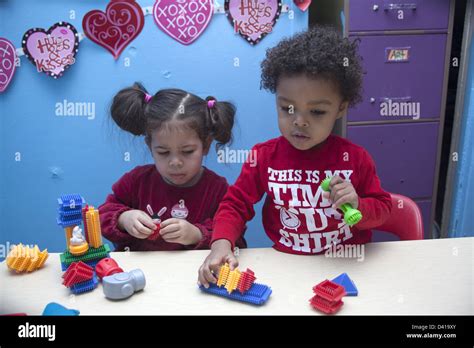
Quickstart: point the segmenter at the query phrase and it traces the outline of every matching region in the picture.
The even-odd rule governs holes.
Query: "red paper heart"
[[[86,36],[94,42],[105,48],[117,59],[128,44],[134,40],[139,35],[143,28],[144,24],[144,15],[140,5],[133,0],[111,0],[107,6],[105,13],[99,10],[93,10],[89,12],[84,16],[82,24]]]
[[[312,0],[294,0],[294,2],[299,9],[303,11],[306,11],[309,7],[311,4]]]
[[[0,38],[0,93],[5,91],[9,84],[15,72],[16,67],[15,64],[16,56],[16,52],[15,48],[11,42],[5,38]]]
[[[79,40],[78,34],[74,26],[66,22],[59,22],[50,27],[47,31],[41,28],[36,28],[28,30],[24,35],[22,41],[22,47],[26,57],[36,66],[38,72],[43,72],[55,79],[62,76],[65,70],[75,63],[75,56],[78,52]]]

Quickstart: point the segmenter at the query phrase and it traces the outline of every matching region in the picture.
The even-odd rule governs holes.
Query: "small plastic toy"
[[[343,211],[344,215],[344,221],[350,226],[352,226],[356,224],[362,219],[362,215],[360,211],[356,209],[353,208],[350,204],[346,203],[342,205],[341,205],[340,209]],[[323,191],[329,192],[330,191],[330,187],[329,185],[332,178],[328,177],[321,182],[321,187]]]
[[[201,285],[199,288],[204,292],[213,294],[228,298],[234,300],[250,303],[256,305],[263,305],[269,298],[272,292],[271,288],[266,285],[254,283],[249,290],[242,294],[238,292],[234,292],[229,294],[225,288],[219,288],[214,284],[210,284],[208,289]]]
[[[95,270],[96,274],[100,281],[103,277],[109,276],[118,273],[122,273],[124,272],[122,268],[120,268],[115,260],[111,258],[104,258],[98,262],[95,268]]]
[[[48,304],[47,304],[42,314],[44,316],[78,316],[80,313],[80,311],[75,309],[69,309],[57,303],[53,302],[52,302]]]
[[[89,243],[90,247],[97,248],[103,245],[102,240],[101,228],[99,216],[99,211],[92,206],[87,206],[87,210],[85,212],[86,219],[83,224],[87,226],[87,239]]]
[[[237,268],[230,272],[230,266],[226,263],[221,266],[216,284],[210,284],[208,289],[201,285],[199,288],[203,291],[232,299],[257,305],[261,305],[267,301],[272,292],[271,288],[265,285],[254,283],[256,278],[252,270],[248,269],[244,272],[240,272]],[[235,292],[236,288],[240,291]]]
[[[69,243],[72,236],[72,232],[74,227],[81,224],[82,220],[82,208],[85,203],[84,198],[77,194],[66,194],[68,195],[63,195],[57,200],[59,205],[57,222],[60,226],[64,228],[66,235],[66,245],[69,250]]]
[[[103,291],[105,296],[110,299],[117,300],[125,299],[144,288],[146,284],[146,280],[143,272],[139,269],[136,269],[129,272],[125,272],[113,274],[114,275],[107,276],[102,279]]]
[[[331,314],[335,313],[340,310],[343,304],[342,297],[346,295],[344,287],[329,280],[325,280],[313,287],[313,289],[315,296],[310,299],[310,303],[314,308],[327,314]]]
[[[87,242],[84,238],[82,234],[82,230],[79,226],[75,226],[73,229],[72,234],[72,238],[70,239],[69,246],[69,252],[73,255],[77,256],[85,254],[88,250],[89,246]]]
[[[63,275],[64,280],[62,284],[70,289],[72,293],[77,294],[86,292],[91,291],[97,287],[98,283],[97,279],[94,273],[93,268],[86,264],[82,262],[73,262],[69,267]]]
[[[62,284],[69,288],[75,284],[80,283],[91,280],[93,277],[94,272],[93,268],[80,261],[81,262],[73,262],[62,276],[64,280]]]
[[[71,292],[75,294],[79,294],[87,292],[94,290],[97,286],[98,285],[98,281],[95,275],[93,275],[92,279],[91,279],[87,281],[75,284],[70,287]]]
[[[88,251],[84,254],[79,256],[72,255],[71,253],[67,251],[61,254],[60,255],[60,260],[63,270],[67,268],[71,263],[81,261],[88,264],[92,266],[91,263],[95,264],[99,261],[104,258],[109,257],[110,248],[108,244],[104,244],[98,248],[94,248],[90,247]]]
[[[63,276],[63,284],[70,289],[71,293],[78,294],[90,291],[97,287],[98,281],[93,269],[100,260],[109,256],[110,248],[108,244],[103,245],[99,215],[99,211],[92,206],[86,205],[84,198],[77,194],[63,195],[58,199],[59,208],[57,222],[66,230],[66,238],[67,250],[60,255],[61,269],[65,272]],[[84,225],[85,239],[82,234],[81,223]]]
[[[358,290],[356,286],[352,280],[346,273],[342,273],[342,274],[333,279],[332,282],[333,282],[342,286],[343,286],[346,292],[346,296],[357,296],[358,294]]]
[[[153,210],[149,204],[148,204],[146,208],[157,228],[156,229],[147,239],[150,240],[155,241],[160,238],[161,235],[159,234],[161,223],[161,216],[167,211],[166,207],[161,208],[159,212],[155,214]]]
[[[238,289],[241,293],[242,294],[249,290],[253,284],[256,279],[254,272],[249,269],[248,269],[244,272],[242,272],[240,280],[238,285]]]
[[[333,314],[340,310],[343,304],[343,301],[333,302],[316,295],[310,300],[311,305],[316,309],[327,314]]]
[[[29,272],[35,271],[43,266],[48,256],[47,248],[41,252],[36,244],[33,249],[20,243],[20,244],[14,246],[11,250],[7,256],[6,261],[7,267],[12,270],[16,271],[16,273]]]

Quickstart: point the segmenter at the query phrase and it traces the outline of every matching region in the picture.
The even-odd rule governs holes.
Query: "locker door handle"
[[[384,9],[385,11],[400,10],[407,10],[411,9],[412,10],[416,10],[417,8],[417,4],[415,3],[388,3],[384,4]]]

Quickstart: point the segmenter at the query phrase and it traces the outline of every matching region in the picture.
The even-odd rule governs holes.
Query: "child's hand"
[[[174,243],[178,243],[184,245],[190,245],[197,244],[202,238],[202,234],[200,230],[196,226],[183,219],[171,218],[162,222],[160,228],[160,234],[166,242]]]
[[[203,285],[205,288],[209,288],[209,283],[216,283],[217,281],[216,277],[218,274],[221,265],[227,262],[229,265],[231,270],[235,269],[238,265],[238,261],[234,255],[231,249],[231,243],[227,240],[221,239],[214,242],[211,247],[211,253],[207,257],[202,265],[199,270],[198,283]]]
[[[359,201],[358,196],[352,184],[352,183],[343,180],[340,176],[336,175],[331,179],[330,184],[330,192],[323,192],[323,196],[328,199],[333,203],[333,208],[336,209],[340,208],[343,204],[348,203],[355,209],[359,208],[358,207]]]
[[[118,223],[118,227],[124,230],[134,237],[140,239],[145,239],[149,237],[157,227],[149,215],[144,212],[140,210],[130,210],[124,212],[119,216]]]

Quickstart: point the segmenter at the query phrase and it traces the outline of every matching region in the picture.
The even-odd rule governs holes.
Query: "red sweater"
[[[99,207],[102,235],[115,244],[117,250],[124,250],[128,247],[131,251],[202,249],[208,249],[212,231],[212,219],[228,187],[227,180],[205,167],[201,179],[192,187],[182,188],[170,185],[164,181],[155,166],[151,164],[137,167],[124,175],[112,187],[113,193],[108,195],[105,203]],[[120,214],[128,210],[137,209],[147,212],[146,207],[149,203],[155,214],[163,207],[167,207],[167,211],[161,217],[162,221],[175,216],[186,216],[186,220],[200,229],[203,239],[196,245],[184,246],[177,243],[169,243],[160,238],[155,241],[136,238],[118,228],[117,224]],[[246,246],[243,239],[236,244],[242,247]],[[184,200],[184,208],[179,206],[179,202]],[[188,213],[183,214],[183,210]]]
[[[262,211],[263,227],[277,250],[294,254],[315,254],[323,252],[333,244],[361,244],[371,241],[371,229],[380,225],[389,217],[391,209],[391,199],[389,194],[382,190],[379,179],[376,174],[374,162],[365,149],[338,136],[330,135],[326,141],[318,147],[303,151],[296,149],[283,137],[276,138],[253,147],[255,162],[247,161],[243,166],[242,171],[235,184],[229,188],[214,218],[214,222],[212,242],[219,239],[226,239],[233,243],[241,236],[245,223],[254,217],[253,205],[259,201],[265,193],[266,199]],[[345,224],[341,211],[332,209],[330,202],[322,197],[321,181],[325,178],[337,174],[352,183],[359,197],[359,208],[364,218],[352,228]]]

